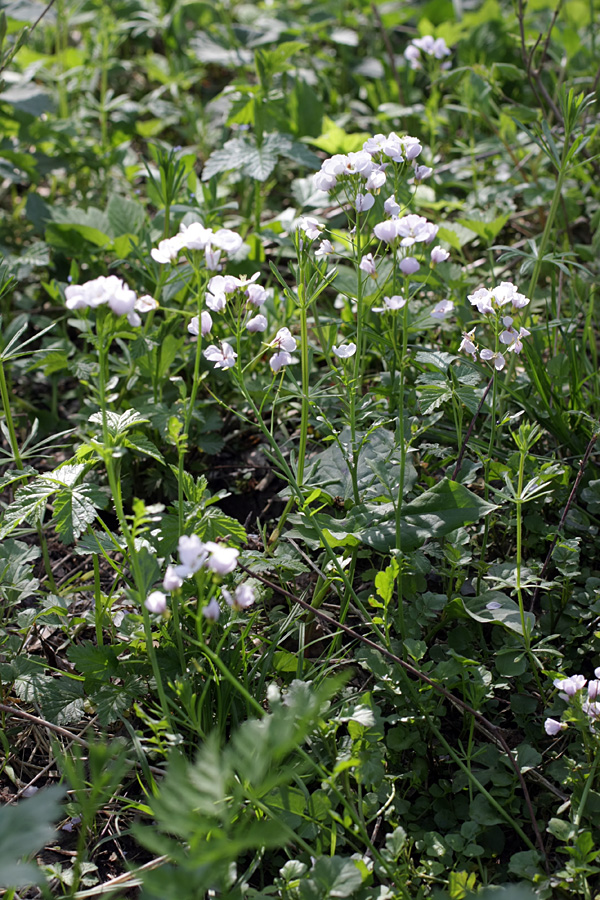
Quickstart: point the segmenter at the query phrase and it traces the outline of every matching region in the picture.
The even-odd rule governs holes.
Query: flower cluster
[[[392,218],[375,225],[373,230],[376,237],[387,243],[392,243],[399,239],[399,246],[405,248],[412,247],[418,243],[430,244],[435,238],[439,228],[423,217],[415,214],[410,214],[400,217],[396,217],[392,214]]]
[[[416,160],[423,149],[419,139],[407,135],[400,138],[394,131],[387,136],[380,133],[364,142],[362,150],[350,152],[346,154],[337,154],[323,161],[320,171],[314,175],[314,186],[321,191],[331,191],[340,183],[350,180],[355,188],[353,202],[358,212],[366,211],[374,205],[374,198],[370,191],[378,191],[386,184],[386,168],[391,163],[402,164],[411,163],[415,171],[415,179],[419,181],[433,171],[427,167],[417,165]]]
[[[510,305],[512,311],[518,311],[530,304],[530,299],[518,291],[517,287],[511,282],[502,282],[492,289],[480,288],[468,296],[470,303],[475,306],[481,315],[495,315],[498,323],[505,327],[498,334],[498,341],[506,347],[506,352],[520,353],[523,348],[522,339],[530,335],[530,331],[524,327],[520,327],[517,331],[514,327],[514,320],[512,316],[508,315],[501,316],[502,309]],[[471,355],[476,359],[478,352],[480,359],[492,363],[497,371],[504,368],[506,361],[504,354],[498,351],[494,352],[489,349],[479,350],[475,340],[475,328],[468,332],[463,332],[462,339],[459,350]]]
[[[158,307],[157,301],[147,294],[140,297],[124,283],[122,279],[113,276],[101,276],[82,285],[69,285],[65,291],[66,305],[68,309],[74,310],[86,308],[95,308],[107,304],[116,316],[126,315],[130,324],[137,328],[141,323],[140,312],[145,313]]]
[[[168,565],[163,582],[163,591],[155,591],[151,592],[147,597],[144,604],[151,613],[162,614],[166,611],[167,599],[164,591],[171,592],[181,588],[185,579],[205,568],[220,576],[230,574],[235,569],[239,553],[237,549],[209,541],[204,543],[195,535],[188,536],[184,535],[179,538],[178,547],[179,565]],[[250,607],[255,601],[254,591],[249,584],[239,584],[233,595],[227,590],[221,587],[221,595],[230,607],[240,610]],[[221,611],[218,603],[214,597],[203,610],[205,617],[214,620],[218,619]]]
[[[445,60],[451,53],[443,38],[434,39],[430,34],[426,36],[412,40],[405,49],[404,55],[413,70],[419,70],[423,68],[423,61],[425,57],[432,57],[438,60]],[[441,69],[446,70],[451,67],[449,60],[441,63]]]
[[[553,683],[559,692],[559,697],[569,704],[579,704],[582,711],[587,717],[593,729],[600,718],[600,666],[594,670],[595,679],[588,682],[584,676],[579,674],[562,679],[555,679]],[[567,728],[567,724],[551,718],[547,718],[544,723],[544,729],[548,735],[554,736]],[[587,694],[583,694],[587,683]]]
[[[179,233],[170,238],[165,239],[159,242],[158,247],[151,250],[151,257],[160,264],[176,263],[183,250],[204,250],[207,268],[214,271],[219,269],[219,263],[222,253],[234,254],[241,248],[243,241],[241,236],[229,229],[223,228],[214,231],[210,228],[206,228],[201,222],[197,221],[187,225],[182,224]]]

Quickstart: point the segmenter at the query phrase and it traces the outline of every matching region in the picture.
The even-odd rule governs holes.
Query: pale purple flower
[[[220,349],[216,345],[211,345],[204,351],[204,355],[207,360],[214,362],[216,368],[228,369],[234,366],[237,354],[228,342],[222,341]]]
[[[188,325],[188,332],[194,336],[198,336],[201,331],[203,337],[207,336],[211,331],[213,323],[209,312],[205,310],[201,312],[200,322],[198,316],[193,317]]]
[[[362,193],[358,193],[355,199],[355,209],[359,212],[363,212],[367,211],[373,207],[375,201],[373,196],[371,194],[367,193],[363,195]]]
[[[442,263],[448,259],[450,255],[448,251],[441,247],[437,246],[431,249],[431,262],[434,264]]]
[[[520,353],[523,348],[522,338],[530,335],[530,331],[521,326],[518,332],[512,327],[512,319],[506,316],[503,323],[507,324],[507,319],[510,319],[510,323],[508,329],[500,333],[499,338],[500,342],[507,345],[507,351],[509,352]]]
[[[326,239],[323,239],[315,251],[315,258],[322,259],[334,253],[334,248],[330,240]]]
[[[384,307],[373,307],[373,312],[379,313],[382,312],[394,312],[404,307],[407,301],[408,300],[400,295],[394,295],[390,297],[384,296]]]
[[[439,227],[427,221],[424,217],[413,214],[409,214],[397,220],[397,234],[402,237],[401,246],[406,247],[412,246],[416,243],[420,242],[429,243],[434,240]]]
[[[409,162],[414,160],[419,156],[422,151],[422,146],[419,140],[414,137],[406,135],[400,139],[402,146],[405,160]]]
[[[363,150],[367,152],[372,156],[377,155],[382,151],[388,138],[384,134],[378,133],[364,142],[363,146]]]
[[[259,332],[263,332],[266,330],[268,323],[266,318],[263,314],[258,314],[249,320],[246,325],[247,330],[252,333]]]
[[[306,216],[308,217],[301,217],[298,221],[298,228],[303,231],[307,238],[312,241],[319,238],[321,232],[325,227],[325,225],[321,223],[315,218]]]
[[[544,728],[546,733],[551,736],[555,736],[556,735],[567,728],[567,724],[556,720],[551,718],[547,718],[544,723]]]
[[[277,372],[283,367],[292,363],[292,358],[289,352],[284,350],[281,350],[273,355],[270,360],[270,366],[273,372]]]
[[[433,309],[430,314],[431,317],[442,320],[454,309],[454,305],[452,301],[445,299],[447,300],[440,301]]]
[[[82,285],[69,285],[65,290],[66,305],[68,309],[76,310],[88,307],[96,308],[102,305],[108,305],[116,316],[127,315],[130,324],[136,327],[141,324],[141,320],[135,309],[145,312],[155,307],[155,301],[147,295],[138,299],[137,294],[127,286],[121,278],[113,276],[100,276]]]
[[[596,701],[600,694],[600,680],[590,680],[587,686],[588,700],[592,701]]]
[[[364,272],[373,277],[377,277],[377,274],[375,262],[373,255],[370,253],[364,256],[361,260],[359,267]]]
[[[337,183],[337,179],[335,175],[326,173],[322,170],[313,175],[313,183],[315,188],[324,192],[327,192],[333,189]]]
[[[257,307],[261,306],[266,302],[268,295],[267,290],[258,284],[250,283],[245,292],[249,303]]]
[[[414,178],[416,182],[420,182],[424,179],[428,178],[432,174],[433,170],[432,168],[425,165],[414,165]]]
[[[477,354],[477,346],[474,342],[475,328],[469,332],[464,332],[462,336],[462,340],[458,350],[466,353],[470,355],[475,359]]]
[[[493,299],[494,299],[492,294],[487,288],[480,288],[472,294],[468,295],[468,299],[471,304],[475,306],[481,315],[489,314],[494,312],[494,308],[492,304]]]
[[[384,203],[384,210],[387,215],[393,217],[397,217],[401,210],[401,206],[397,202],[394,196],[389,196]]]
[[[296,339],[291,334],[287,327],[282,327],[277,333],[274,339],[269,344],[269,346],[274,347],[287,352],[292,352],[296,349],[297,345]]]
[[[567,701],[577,693],[582,690],[583,690],[586,684],[586,678],[582,675],[574,675],[564,679],[555,679],[553,683],[555,687],[560,691],[559,696],[563,699]]]
[[[205,548],[210,554],[206,562],[206,567],[215,573],[222,576],[230,573],[236,568],[239,551],[237,549],[213,542],[206,542]]]
[[[211,600],[202,610],[204,617],[210,621],[216,622],[219,619],[221,612],[219,605],[216,599],[214,596]]]
[[[351,343],[337,347],[333,346],[332,351],[338,358],[342,359],[346,359],[352,357],[356,352],[356,344],[352,342]]]
[[[419,70],[422,68],[421,59],[421,54],[419,49],[411,43],[405,48],[404,55],[413,70]]]
[[[373,169],[368,178],[364,187],[369,191],[375,190],[376,191],[380,190],[386,183],[386,175],[384,165]]]
[[[168,565],[165,574],[163,581],[163,589],[168,592],[170,592],[179,589],[183,583],[183,578],[178,574],[176,566]]]
[[[420,264],[416,258],[412,257],[406,257],[400,262],[399,267],[403,274],[408,276],[416,273],[420,268]]]
[[[379,240],[383,240],[387,243],[391,243],[397,239],[398,235],[398,231],[397,227],[398,219],[390,219],[376,224],[373,229],[374,234]]]
[[[480,359],[490,362],[493,362],[495,369],[499,371],[503,369],[506,363],[505,357],[499,352],[494,352],[489,349],[485,349],[480,352]]]
[[[210,271],[218,271],[220,267],[219,263],[222,251],[213,249],[210,244],[205,247],[205,256],[206,268]]]
[[[144,602],[144,605],[149,612],[156,614],[162,614],[165,612],[167,604],[167,599],[165,594],[160,591],[154,591],[149,594]]]
[[[246,583],[238,585],[233,596],[229,591],[224,588],[221,589],[221,593],[227,604],[231,607],[238,610],[246,609],[255,603],[255,596],[253,588]]]

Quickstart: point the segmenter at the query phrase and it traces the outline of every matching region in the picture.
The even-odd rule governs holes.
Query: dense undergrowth
[[[473,892],[510,898],[600,897],[597,769],[600,725],[600,479],[595,445],[600,402],[597,341],[599,228],[596,0],[501,2],[195,2],[191,0],[57,0],[48,8],[32,0],[1,3],[0,183],[1,323],[0,714],[0,883],[6,897],[268,898],[462,898]]]

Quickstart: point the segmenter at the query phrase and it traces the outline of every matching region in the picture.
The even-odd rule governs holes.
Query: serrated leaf
[[[15,805],[3,805],[0,809],[0,888],[23,887],[44,882],[37,865],[18,862],[24,857],[41,850],[45,844],[51,840],[55,831],[53,824],[60,816],[61,809],[59,801],[66,791],[59,785],[40,790],[34,797],[21,801]]]
[[[129,409],[122,413],[118,413],[111,411],[106,412],[107,427],[110,434],[114,437],[125,434],[127,431],[135,426],[148,423],[149,419],[144,417],[136,409]],[[89,417],[89,421],[102,426],[103,421],[102,412],[98,411]]]
[[[45,509],[49,499],[57,491],[57,485],[50,483],[45,479],[40,478],[19,489],[13,502],[4,512],[3,523],[0,533],[0,539],[5,539],[14,529],[27,520],[34,524],[41,523]]]
[[[126,438],[123,443],[125,447],[139,452],[154,459],[160,463],[164,464],[164,458],[153,442],[143,435],[135,434]]]
[[[124,235],[137,235],[144,221],[145,215],[144,211],[140,204],[121,196],[114,194],[109,200],[106,211],[107,217],[110,224],[113,235],[117,237]]]
[[[107,495],[96,485],[87,483],[59,492],[54,501],[53,521],[57,532],[65,544],[69,545],[85,531],[87,527],[95,521],[97,509],[106,507],[107,501]]]

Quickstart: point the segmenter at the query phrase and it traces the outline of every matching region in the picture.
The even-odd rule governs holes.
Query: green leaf
[[[107,506],[107,495],[95,484],[87,483],[59,492],[54,501],[54,511],[52,520],[55,524],[56,530],[65,544],[69,545],[85,531],[87,527],[95,521],[96,515],[96,510]]]
[[[153,442],[149,440],[146,436],[139,434],[134,434],[124,439],[123,443],[128,449],[135,450],[154,459],[160,463],[164,464],[164,458]]]
[[[53,824],[61,815],[60,799],[65,793],[63,788],[58,785],[40,790],[34,797],[21,801],[15,805],[3,805],[0,809],[0,888],[23,887],[44,882],[37,865],[18,862],[24,857],[41,850],[52,838],[55,832]]]
[[[137,235],[142,227],[145,216],[144,210],[140,204],[121,196],[115,194],[110,199],[107,206],[106,213],[111,229],[113,236],[118,237],[124,235]]]
[[[523,636],[522,623],[518,604],[500,591],[488,591],[474,598],[463,598],[462,603],[467,614],[476,621],[487,624],[499,624]],[[525,612],[523,616],[531,629],[535,623],[535,616],[529,612]]]
[[[317,859],[308,877],[300,882],[300,895],[303,900],[312,900],[316,897],[339,898],[350,897],[362,884],[362,875],[354,860],[336,856],[327,857],[323,856]]]
[[[353,151],[361,150],[364,143],[371,135],[370,133],[347,133],[331,119],[325,117],[323,121],[324,132],[320,137],[310,140],[310,143],[316,146],[320,149],[331,155],[338,153],[344,154]]]

